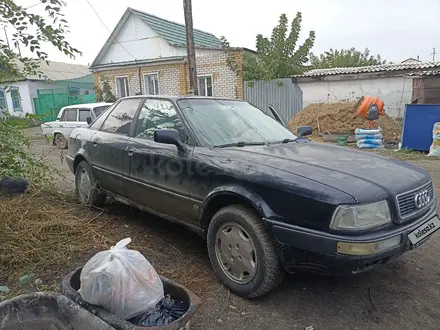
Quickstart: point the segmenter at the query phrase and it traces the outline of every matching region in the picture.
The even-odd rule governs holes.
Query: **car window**
[[[135,133],[135,137],[154,140],[154,131],[158,129],[174,129],[178,131],[180,139],[185,142],[187,142],[185,129],[183,124],[177,113],[173,103],[167,100],[153,99],[146,99],[140,111],[136,124]]]
[[[101,131],[120,134],[128,135],[130,131],[130,127],[133,119],[139,106],[141,99],[139,98],[130,98],[121,100],[114,108],[110,114],[106,119],[104,123],[101,128]]]
[[[77,110],[79,109],[73,108],[68,108],[70,109],[65,109],[65,110],[61,118],[61,121],[77,121]]]
[[[93,111],[96,117],[97,117],[107,109],[109,108],[109,105],[104,105],[106,106],[99,106],[94,108]]]
[[[89,129],[95,130],[99,130],[102,126],[107,117],[112,111],[118,103],[115,103],[106,109],[95,119],[89,127]]]
[[[79,117],[78,121],[85,122],[87,119],[87,117],[91,117],[91,110],[89,109],[79,109]]]

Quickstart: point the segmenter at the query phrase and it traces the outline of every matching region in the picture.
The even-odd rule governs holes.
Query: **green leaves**
[[[40,0],[43,4],[47,4],[45,8],[49,19],[45,18],[27,11],[28,10],[16,4],[14,0],[0,0],[0,21],[5,24],[9,29],[13,29],[11,44],[16,46],[10,48],[5,40],[0,40],[0,66],[7,70],[0,70],[0,80],[7,81],[14,79],[22,75],[39,75],[42,73],[38,69],[40,61],[48,62],[48,57],[46,53],[40,51],[42,42],[48,42],[73,59],[77,55],[81,55],[80,51],[70,45],[65,39],[65,34],[68,29],[67,21],[63,18],[62,9],[66,6],[66,2],[57,0]],[[37,59],[30,59],[22,57],[19,51],[19,47],[28,47],[30,51],[36,55]],[[53,27],[58,20],[57,28]],[[29,33],[31,30],[36,32]]]
[[[309,61],[308,55],[314,44],[315,38],[315,31],[310,31],[307,40],[301,45],[297,47],[299,36],[301,31],[302,15],[298,12],[290,25],[290,32],[289,29],[289,22],[286,14],[281,14],[279,20],[278,25],[274,27],[270,40],[259,33],[256,37],[256,46],[258,54],[245,56],[244,71],[244,80],[268,80],[280,78],[291,77],[292,75],[299,74],[305,71],[307,62]]]
[[[346,67],[355,67],[386,64],[386,60],[383,60],[380,55],[372,56],[368,48],[366,48],[363,52],[359,51],[354,48],[346,49],[337,50],[331,49],[316,57],[313,53],[310,53],[310,60],[312,64],[313,68],[323,68]]]

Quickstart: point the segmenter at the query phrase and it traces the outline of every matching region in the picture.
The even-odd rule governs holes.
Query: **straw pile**
[[[312,139],[321,140],[324,133],[332,133],[352,132],[357,128],[367,128],[368,124],[367,120],[360,117],[354,112],[357,103],[324,103],[320,104],[311,104],[291,118],[289,122],[289,127],[295,132],[298,126],[309,125],[313,127],[313,132]],[[383,131],[385,141],[399,141],[402,128],[399,123],[387,115],[382,115],[379,119],[375,121],[375,128],[380,127]]]

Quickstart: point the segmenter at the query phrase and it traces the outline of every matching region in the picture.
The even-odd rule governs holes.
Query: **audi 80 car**
[[[408,163],[345,147],[309,141],[305,136],[312,133],[311,127],[300,127],[295,135],[272,107],[267,113],[244,101],[190,96],[135,96],[121,99],[105,111],[87,128],[77,128],[71,132],[66,160],[75,177],[77,195],[80,202],[86,205],[100,205],[109,197],[186,226],[206,239],[209,257],[216,275],[230,290],[243,297],[252,298],[266,294],[280,283],[285,272],[294,273],[303,271],[342,276],[360,273],[384,265],[425,242],[440,226],[432,181],[428,172]]]

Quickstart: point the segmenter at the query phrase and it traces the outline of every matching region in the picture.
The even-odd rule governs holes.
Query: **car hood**
[[[420,186],[431,181],[429,173],[422,169],[408,163],[377,155],[371,152],[361,151],[354,149],[321,143],[311,142],[292,142],[285,144],[277,144],[266,146],[250,146],[219,149],[221,153],[227,154],[242,163],[259,167],[264,166],[269,171],[287,173],[304,177],[348,193],[359,202],[367,202],[382,199],[390,195],[395,195]]]

